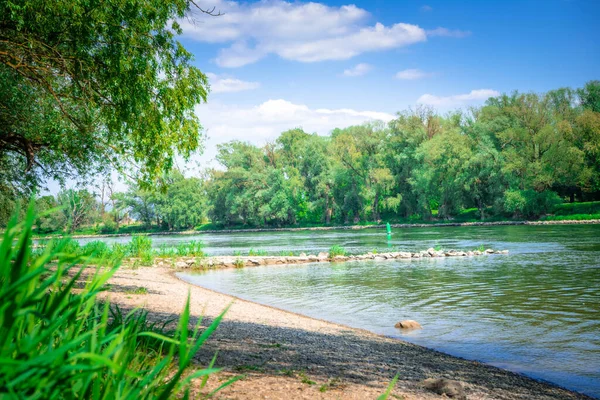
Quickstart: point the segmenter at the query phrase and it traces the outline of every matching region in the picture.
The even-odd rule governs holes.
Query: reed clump
[[[341,246],[337,245],[333,245],[329,250],[329,258],[333,258],[337,256],[345,256],[347,255],[347,251]]]
[[[106,247],[96,243],[83,246],[95,255],[83,255],[83,251],[70,240],[51,241],[33,255],[31,239],[35,215],[31,206],[24,221],[18,224],[16,216],[9,223],[0,246],[0,398],[57,399],[65,398],[82,399],[155,399],[188,398],[192,381],[201,378],[200,387],[205,386],[207,377],[219,371],[212,361],[208,367],[199,369],[192,364],[192,359],[218,326],[224,314],[217,317],[206,329],[201,329],[200,321],[190,329],[190,305],[189,296],[174,333],[169,334],[165,328],[149,321],[147,313],[139,310],[123,315],[119,309],[98,300],[99,293],[106,289],[106,283],[119,267],[112,261]],[[147,250],[147,242],[139,239],[136,244],[140,256]],[[220,388],[230,384],[231,380],[224,383]]]
[[[76,240],[71,238],[60,239],[63,247],[65,251],[71,254],[79,256],[89,256],[103,259],[108,263],[113,265],[119,263],[126,258],[134,258],[133,266],[153,266],[155,258],[195,257],[201,259],[206,257],[204,250],[204,245],[202,241],[195,241],[183,242],[174,246],[170,246],[164,245],[158,248],[153,248],[152,240],[150,237],[142,235],[135,235],[129,243],[114,243],[111,247],[105,242],[100,240],[92,241],[82,245]],[[44,248],[48,245],[49,241],[41,241],[36,249],[34,253],[36,256],[43,253]]]

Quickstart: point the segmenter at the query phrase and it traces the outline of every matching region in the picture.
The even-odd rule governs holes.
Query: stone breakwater
[[[508,254],[508,250],[496,250],[492,249],[468,251],[446,250],[437,250],[430,248],[427,250],[416,252],[406,252],[370,253],[359,255],[337,255],[332,257],[327,253],[323,252],[316,254],[311,254],[307,255],[303,253],[298,256],[218,256],[202,258],[186,257],[179,257],[175,261],[167,260],[160,260],[156,262],[157,266],[162,267],[173,266],[180,269],[194,268],[209,269],[239,268],[257,266],[292,264],[339,262],[366,261],[370,260],[379,261],[406,259],[440,258],[445,257],[467,257]]]

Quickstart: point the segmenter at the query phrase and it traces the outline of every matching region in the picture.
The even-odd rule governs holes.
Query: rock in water
[[[422,327],[417,321],[411,320],[405,320],[398,322],[395,326],[396,328],[405,329],[421,329]]]
[[[462,385],[460,382],[443,378],[437,379],[433,378],[429,378],[421,382],[422,386],[427,389],[433,392],[443,396],[444,395],[450,398],[462,400],[466,400],[466,396]]]

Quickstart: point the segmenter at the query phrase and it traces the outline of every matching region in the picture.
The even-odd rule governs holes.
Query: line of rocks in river
[[[316,254],[311,254],[307,255],[303,253],[298,256],[216,256],[199,259],[191,257],[181,257],[176,259],[174,266],[181,269],[191,268],[195,267],[216,269],[221,268],[238,268],[251,266],[272,265],[295,264],[326,262],[338,262],[365,261],[369,260],[380,261],[403,259],[413,259],[451,257],[468,257],[497,254],[508,254],[508,250],[499,250],[487,249],[483,251],[476,250],[472,251],[438,250],[431,248],[427,250],[418,252],[393,252],[377,254],[371,253],[360,255],[350,255],[346,256],[340,255],[330,257],[328,253],[323,252]],[[174,264],[167,260],[161,260],[156,263],[157,266],[167,266]]]

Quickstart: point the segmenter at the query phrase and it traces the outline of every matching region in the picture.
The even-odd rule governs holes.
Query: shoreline
[[[145,232],[135,233],[99,234],[83,235],[78,235],[34,236],[33,240],[42,240],[57,239],[67,237],[78,239],[119,237],[130,237],[135,235],[150,236],[189,236],[205,234],[234,233],[278,232],[313,231],[348,230],[377,229],[386,229],[386,224],[376,224],[372,225],[346,225],[311,227],[262,228],[233,229],[188,231],[168,231],[144,233]],[[533,226],[542,225],[581,225],[600,224],[600,219],[582,220],[567,220],[535,221],[508,221],[486,222],[446,222],[428,224],[424,223],[414,224],[390,224],[391,228],[404,229],[410,228],[447,227],[499,226],[508,226],[529,225]]]
[[[228,305],[232,304],[221,325],[200,352],[196,360],[206,366],[218,348],[216,366],[225,368],[222,378],[242,374],[247,376],[218,394],[215,398],[260,399],[297,399],[354,399],[375,398],[385,391],[386,386],[398,372],[400,378],[393,393],[406,399],[439,399],[439,396],[423,388],[419,382],[427,378],[446,378],[461,381],[469,399],[585,399],[589,397],[557,386],[485,364],[455,357],[427,348],[367,331],[313,318],[238,298],[190,284],[178,278],[171,268],[144,267],[137,269],[120,268],[109,281],[110,289],[103,295],[124,309],[145,308],[152,319],[165,320],[177,316],[183,308],[189,290],[191,297],[191,311],[194,318],[204,314],[204,327]],[[209,389],[219,386],[218,377],[209,379]],[[131,294],[132,290],[143,286],[148,294]]]

